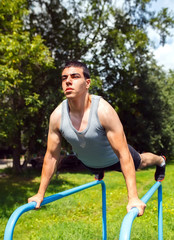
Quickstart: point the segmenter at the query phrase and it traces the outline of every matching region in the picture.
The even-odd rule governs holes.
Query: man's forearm
[[[136,184],[136,179],[135,175],[131,174],[133,173],[129,174],[125,174],[124,172],[124,175],[126,183],[128,194],[128,199],[130,200],[136,198],[138,198],[138,194]]]
[[[42,197],[44,197],[46,190],[53,175],[55,171],[56,165],[56,159],[52,158],[45,158],[44,161],[42,170],[40,186],[38,192]]]
[[[129,200],[134,198],[138,198],[138,196],[136,184],[136,177],[135,168],[133,164],[133,161],[132,160],[126,161],[126,163],[122,162],[124,161],[120,161],[121,163],[122,172],[124,176],[127,188],[128,194],[128,198]]]

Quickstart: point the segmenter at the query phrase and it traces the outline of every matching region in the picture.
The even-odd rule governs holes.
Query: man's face
[[[65,94],[67,98],[71,98],[79,96],[86,93],[87,92],[90,85],[90,79],[85,79],[83,72],[83,68],[77,67],[68,67],[70,68],[65,68],[62,73],[62,86],[64,93]]]

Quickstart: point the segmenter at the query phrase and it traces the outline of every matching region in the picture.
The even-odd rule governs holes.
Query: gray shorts
[[[101,172],[108,171],[115,171],[122,172],[120,162],[117,163],[108,167],[102,168],[92,168],[85,166],[88,170],[89,169],[92,173],[97,174]],[[128,143],[129,150],[132,156],[134,162],[135,170],[137,170],[141,162],[140,154],[131,146]]]

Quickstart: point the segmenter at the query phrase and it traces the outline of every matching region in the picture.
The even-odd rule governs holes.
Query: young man
[[[88,90],[91,82],[89,72],[85,64],[75,61],[73,61],[66,64],[62,72],[62,87],[66,98],[53,112],[50,117],[49,129],[47,147],[43,165],[40,187],[36,195],[28,199],[28,202],[34,201],[37,202],[36,208],[39,208],[42,201],[48,185],[51,179],[60,156],[61,144],[62,136],[72,145],[73,151],[77,153],[78,158],[82,161],[83,164],[95,174],[97,179],[102,180],[105,169],[120,171],[123,173],[128,191],[128,200],[127,211],[134,207],[139,208],[139,216],[143,215],[146,206],[138,197],[136,182],[135,170],[151,165],[157,165],[155,176],[156,181],[161,181],[164,179],[165,171],[165,158],[151,153],[146,153],[140,154],[127,143],[122,124],[121,123],[117,114],[110,104],[102,98],[98,96],[90,95]]]

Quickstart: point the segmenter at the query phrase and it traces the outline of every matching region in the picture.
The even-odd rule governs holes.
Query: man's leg
[[[141,160],[141,162],[139,168],[141,169],[148,166],[156,165],[160,166],[164,161],[164,158],[161,156],[156,155],[152,153],[146,152],[148,153],[144,153],[140,154]]]
[[[158,181],[162,181],[164,179],[165,175],[166,160],[164,156],[159,156],[152,153],[146,152],[148,153],[144,153],[140,154],[141,159],[141,163],[140,164],[139,169],[141,169],[148,166],[156,165],[155,180]]]

